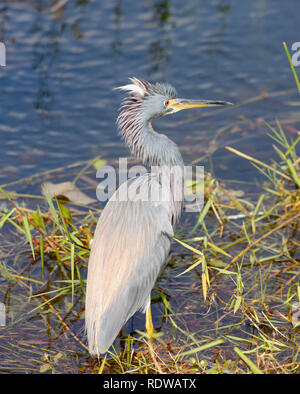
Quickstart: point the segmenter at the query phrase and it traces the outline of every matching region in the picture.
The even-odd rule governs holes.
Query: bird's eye
[[[169,104],[169,100],[166,100],[164,103],[164,104],[166,108]]]

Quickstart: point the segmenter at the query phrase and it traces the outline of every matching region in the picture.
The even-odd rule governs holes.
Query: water
[[[284,90],[295,87],[282,43],[285,39],[289,46],[297,39],[297,0],[283,4],[279,1],[255,1],[239,3],[234,1],[189,1],[184,4],[179,1],[102,1],[101,5],[96,1],[69,2],[61,12],[55,15],[50,12],[51,3],[47,1],[0,2],[0,40],[7,45],[7,67],[0,67],[0,139],[0,180],[2,184],[45,170],[92,158],[98,154],[108,159],[129,154],[116,134],[115,120],[122,95],[112,90],[116,86],[126,83],[129,76],[172,83],[177,89],[180,97],[228,100],[237,103],[265,92]],[[160,130],[165,131],[180,144],[186,161],[197,158],[215,131],[229,123],[235,122],[238,116],[273,119],[282,113],[283,99],[264,101],[238,109],[232,109],[224,114],[179,125],[175,123],[196,115],[190,111],[163,119],[155,126]],[[255,139],[244,147],[249,152],[259,151],[263,145]],[[265,128],[261,125],[250,132],[255,136],[260,135],[264,141]],[[232,178],[239,176],[233,168]]]
[[[298,97],[292,75],[282,44],[285,40],[289,47],[299,39],[299,1],[262,0],[242,1],[218,0],[207,1],[151,0],[146,1],[98,0],[71,1],[55,15],[50,10],[54,2],[39,0],[35,1],[0,1],[0,40],[6,44],[6,67],[0,67],[0,185],[44,171],[86,160],[90,160],[99,154],[109,162],[129,154],[117,135],[115,121],[122,96],[112,88],[126,83],[129,76],[156,81],[167,81],[176,87],[179,97],[225,100],[239,104],[263,93],[284,92],[267,99],[213,113],[214,109],[187,111],[156,121],[155,128],[166,133],[179,144],[186,164],[203,156],[201,162],[220,179],[241,180],[252,183],[258,172],[249,164],[224,149],[224,145],[230,145],[259,159],[270,160],[274,155],[263,121],[281,120],[288,137],[294,137],[299,126],[299,106],[294,105]],[[208,148],[215,137],[215,146],[211,155],[207,155]],[[35,186],[31,193],[40,193],[39,187]],[[38,339],[45,345],[49,337]],[[35,337],[40,332],[37,323]],[[226,132],[219,133],[227,125]]]

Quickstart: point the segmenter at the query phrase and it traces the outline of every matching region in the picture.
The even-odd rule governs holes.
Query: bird
[[[231,105],[225,101],[178,99],[174,86],[167,83],[153,83],[132,77],[129,84],[114,88],[127,93],[123,100],[117,120],[117,127],[120,135],[134,157],[142,161],[145,166],[151,166],[151,172],[131,178],[120,185],[106,204],[98,220],[92,242],[88,265],[85,311],[85,327],[90,355],[98,357],[108,351],[122,328],[138,310],[146,314],[146,330],[149,337],[153,337],[154,331],[151,312],[151,292],[159,275],[167,261],[174,232],[181,216],[184,202],[183,177],[184,163],[177,145],[165,135],[155,131],[152,125],[153,120],[175,113],[184,109]]]

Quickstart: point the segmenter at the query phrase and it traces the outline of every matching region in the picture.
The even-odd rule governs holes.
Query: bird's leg
[[[148,308],[146,312],[146,328],[147,332],[150,337],[153,335],[154,331],[153,322],[152,323],[151,307],[151,303],[150,303]]]
[[[163,371],[162,371],[160,366],[156,359],[155,353],[153,347],[153,342],[154,338],[152,336],[154,333],[154,329],[152,320],[151,309],[151,302],[149,302],[149,305],[146,312],[146,329],[148,334],[150,338],[147,341],[149,348],[151,357],[157,369],[160,374],[163,374]]]

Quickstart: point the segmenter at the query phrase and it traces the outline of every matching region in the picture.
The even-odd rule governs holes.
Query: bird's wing
[[[174,234],[167,205],[161,202],[147,201],[150,188],[155,193],[163,191],[156,178],[148,174],[139,177],[124,183],[112,197],[104,209],[98,222],[92,244],[88,270],[86,304],[86,324],[90,353],[95,354],[104,353],[111,345],[121,328],[132,315],[137,311],[145,308],[149,301],[149,297],[158,275],[166,260],[170,249],[170,237]],[[117,201],[119,196],[124,196],[125,188],[132,194],[126,201]]]

